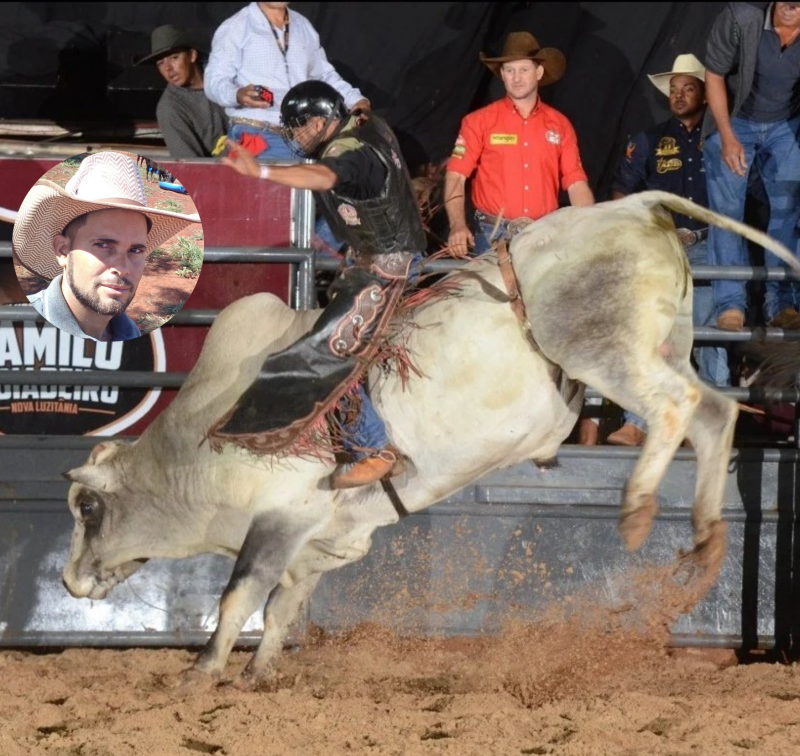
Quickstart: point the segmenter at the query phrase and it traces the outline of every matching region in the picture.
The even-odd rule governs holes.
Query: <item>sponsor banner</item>
[[[0,321],[0,434],[64,435],[114,435],[140,420],[152,409],[161,392],[160,388],[121,388],[114,385],[114,373],[124,371],[166,372],[166,360],[163,337],[159,329],[146,336],[126,341],[98,342],[73,337],[48,323]],[[84,371],[109,371],[109,383],[101,386],[49,385],[45,382],[48,371]],[[32,370],[41,373],[41,382],[19,385],[3,384],[3,370]]]

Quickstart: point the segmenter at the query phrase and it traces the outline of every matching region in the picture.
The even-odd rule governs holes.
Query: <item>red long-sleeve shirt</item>
[[[452,154],[447,164],[447,170],[462,174],[467,178],[475,172],[472,188],[472,198],[476,208],[492,215],[501,215],[507,219],[522,217],[537,219],[558,208],[559,189],[567,189],[577,181],[588,180],[580,159],[575,131],[568,119],[560,112],[540,101],[526,119],[516,111],[511,98],[506,97],[468,115],[462,120],[461,129]]]

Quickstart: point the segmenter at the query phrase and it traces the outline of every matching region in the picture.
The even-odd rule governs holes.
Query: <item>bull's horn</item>
[[[95,465],[83,465],[83,466],[61,473],[64,478],[73,483],[78,483],[99,490],[105,490],[107,482],[106,470]]]

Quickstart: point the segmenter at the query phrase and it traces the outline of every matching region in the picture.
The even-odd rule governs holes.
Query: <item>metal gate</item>
[[[691,546],[690,506],[693,499],[694,453],[679,450],[661,489],[661,512],[641,553],[626,553],[615,529],[622,487],[640,450],[565,445],[559,455],[561,467],[543,473],[530,462],[497,472],[432,507],[374,535],[371,553],[361,562],[325,575],[307,608],[304,621],[335,631],[366,621],[386,622],[399,632],[460,635],[496,632],[506,618],[524,616],[588,591],[602,604],[614,604],[633,569],[674,561],[678,549]],[[60,574],[67,556],[72,520],[65,503],[68,485],[59,474],[83,462],[97,439],[84,436],[8,436],[0,437],[0,645],[188,645],[204,641],[215,626],[217,602],[232,567],[230,560],[212,556],[151,562],[102,602],[72,599],[62,586]],[[723,516],[729,527],[729,548],[720,579],[708,597],[672,627],[675,644],[791,648],[800,630],[800,592],[795,567],[800,552],[796,532],[798,450],[794,449],[752,449],[737,450],[731,461]],[[315,304],[315,270],[335,268],[337,261],[318,258],[310,247],[313,211],[309,192],[291,192],[290,245],[274,248],[217,244],[207,233],[206,264],[265,263],[291,265],[289,299],[296,308]],[[167,365],[165,373],[116,372],[113,379],[118,387],[164,387],[164,403],[180,385],[192,363],[185,354]],[[64,374],[0,370],[0,388],[34,384],[102,385],[110,380],[103,370]],[[163,330],[180,342],[182,329],[207,329],[219,307],[183,309]],[[698,341],[784,340],[800,334],[771,329],[730,334],[708,328],[695,330]],[[783,270],[703,268],[694,271],[695,277],[781,278]],[[25,322],[39,317],[29,306],[0,305],[0,321]],[[764,395],[746,388],[726,390],[738,400],[763,401]],[[173,165],[181,177],[209,168],[199,162]],[[245,641],[259,637],[260,615],[254,615],[245,628]],[[427,268],[442,271],[458,266],[458,262],[431,262]],[[9,245],[0,243],[0,257],[11,255]],[[796,390],[777,398],[797,402]]]

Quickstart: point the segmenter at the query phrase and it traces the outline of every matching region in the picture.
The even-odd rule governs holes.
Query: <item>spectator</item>
[[[331,300],[309,333],[283,351],[266,359],[257,379],[226,416],[220,419],[209,435],[261,451],[283,449],[335,404],[374,358],[375,344],[424,250],[426,241],[414,193],[395,135],[377,115],[348,114],[341,95],[325,82],[308,81],[291,88],[282,101],[281,116],[288,138],[300,145],[306,157],[319,159],[315,164],[259,166],[252,154],[230,142],[231,155],[223,162],[245,176],[270,180],[286,186],[316,190],[324,214],[333,229],[354,251],[353,265],[346,267],[333,284]],[[332,479],[333,488],[357,487],[403,471],[404,463],[399,451],[390,444],[384,424],[361,387],[355,405],[347,400],[344,440],[357,463],[348,469],[341,468]]]
[[[754,167],[759,173],[770,209],[767,233],[795,251],[800,240],[797,224],[800,207],[800,52],[800,3],[769,3],[728,3],[716,19],[707,40],[705,63],[708,110],[703,127],[709,206],[714,210],[738,220],[743,220],[749,175]],[[798,286],[790,282],[767,281],[765,287],[764,315],[769,326],[800,329]],[[740,281],[714,281],[712,286],[718,318],[717,328],[738,331],[744,327],[747,300],[745,283]],[[748,257],[744,240],[733,233],[712,227],[709,237],[710,261],[718,265],[747,265]],[[781,265],[773,254],[765,252],[766,265]]]
[[[315,30],[305,17],[288,8],[289,2],[252,2],[221,24],[214,35],[209,62],[206,72],[206,90],[210,99],[224,107],[230,121],[229,138],[260,158],[294,159],[296,155],[279,136],[279,115],[284,96],[293,85],[312,79],[325,81],[338,91],[349,110],[369,110],[369,103],[358,89],[351,86],[340,77],[328,60]]]
[[[555,48],[542,48],[534,36],[527,32],[512,32],[507,38],[500,57],[492,58],[481,55],[480,59],[504,84],[507,96],[464,117],[447,169],[445,180],[445,206],[450,228],[448,242],[450,253],[457,258],[487,253],[494,241],[507,234],[509,223],[539,218],[559,207],[559,189],[567,191],[571,205],[589,206],[595,202],[580,159],[576,134],[569,120],[561,113],[541,101],[538,89],[560,80],[567,65],[563,54]],[[589,445],[598,443],[598,420],[586,417],[578,422],[578,442]],[[467,223],[465,206],[466,182],[474,172],[471,194],[475,210],[476,234]]]
[[[223,109],[207,99],[203,86],[203,72],[200,56],[201,46],[190,32],[172,25],[164,25],[155,29],[151,36],[151,53],[137,60],[135,66],[151,62],[168,84],[157,104],[156,114],[160,129],[170,155],[175,158],[210,157],[219,138],[228,131],[227,118]]]
[[[671,118],[637,135],[629,142],[612,184],[612,198],[617,199],[638,191],[654,189],[671,192],[707,206],[706,178],[703,163],[703,148],[700,136],[701,124],[706,109],[705,86],[705,69],[693,54],[684,54],[676,57],[671,71],[647,76],[653,85],[668,98]],[[675,215],[678,236],[686,249],[691,265],[706,265],[708,261],[707,238],[709,229],[701,222],[686,216]],[[693,350],[700,378],[717,386],[731,385],[726,350],[719,347],[704,347]],[[641,446],[646,436],[644,419],[626,410],[623,427],[608,436],[607,443],[626,446]],[[693,325],[702,326],[716,324],[713,298],[709,282],[694,282]]]
[[[507,96],[464,117],[452,155],[448,162],[445,180],[445,205],[450,227],[448,244],[453,256],[482,255],[491,248],[491,243],[505,233],[509,222],[521,218],[537,219],[559,207],[559,188],[567,191],[571,204],[579,206],[591,205],[594,201],[580,158],[575,131],[566,116],[541,101],[538,90],[559,80],[564,72],[566,64],[563,54],[554,48],[541,48],[535,37],[526,31],[509,34],[500,57],[492,58],[481,55],[480,59],[504,84]],[[471,196],[475,207],[476,235],[470,230],[465,214],[465,188],[467,179],[474,174]],[[500,222],[496,236],[489,238],[499,218]]]

